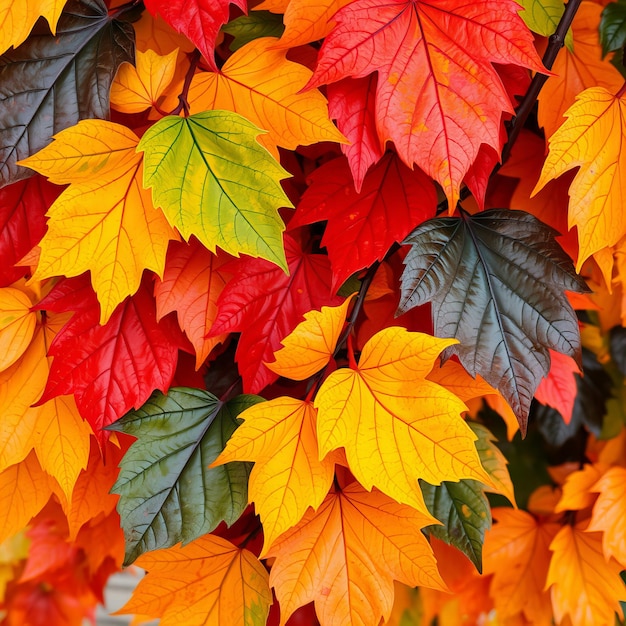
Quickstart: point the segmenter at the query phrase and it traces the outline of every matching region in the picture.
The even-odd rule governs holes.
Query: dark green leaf
[[[114,19],[108,15],[107,8],[102,0],[69,0],[58,23],[56,36],[52,36],[44,20],[39,20],[28,39],[19,47],[0,56],[0,187],[27,177],[33,172],[20,166],[15,163],[33,154],[48,144],[53,135],[85,118],[107,118],[109,114],[109,95],[111,83],[121,62],[134,62],[134,30],[124,18]]]
[[[482,484],[473,480],[462,480],[458,482],[444,482],[439,486],[433,486],[423,481],[420,482],[426,505],[433,516],[442,522],[443,526],[432,525],[428,527],[428,532],[439,539],[455,547],[465,554],[472,562],[478,571],[482,573],[482,549],[485,531],[491,527],[491,510],[487,499],[484,494]]]
[[[626,0],[618,0],[607,5],[602,12],[599,30],[600,34],[600,38],[604,56],[610,52],[622,49],[626,43]]]
[[[564,290],[579,292],[588,291],[584,281],[575,274],[572,262],[555,241],[555,232],[527,212],[494,209],[470,216],[463,212],[460,218],[436,218],[423,223],[403,242],[412,246],[404,261],[406,266],[401,279],[401,299],[398,314],[431,301],[435,336],[457,338],[460,343],[448,349],[445,356],[456,354],[470,375],[479,374],[501,392],[516,414],[522,433],[526,432],[528,412],[539,381],[548,373],[550,365],[549,348],[580,360],[580,338],[577,318],[565,295]]]
[[[254,11],[247,15],[241,16],[223,26],[222,31],[235,37],[228,48],[234,52],[249,42],[262,37],[279,37],[283,34],[284,28],[282,20],[282,15],[272,13],[268,11]]]
[[[157,392],[139,409],[124,416],[108,428],[137,437],[122,460],[119,476],[111,491],[120,495],[118,507],[126,542],[125,565],[129,564],[146,551],[173,546],[180,542],[187,543],[211,531],[223,520],[229,525],[237,520],[247,505],[247,486],[251,463],[233,462],[214,468],[208,467],[217,457],[238,425],[236,416],[250,406],[263,400],[257,396],[241,395],[225,404],[206,391],[188,388],[172,388],[167,395]]]

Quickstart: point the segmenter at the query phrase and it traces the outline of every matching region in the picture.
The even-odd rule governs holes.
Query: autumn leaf
[[[178,32],[184,35],[193,42],[203,55],[209,65],[214,71],[218,71],[214,55],[215,44],[220,27],[228,21],[230,4],[233,4],[243,11],[246,12],[246,0],[212,0],[208,2],[201,0],[145,0],[146,9],[155,16],[160,16]]]
[[[271,13],[269,11],[255,10],[250,14],[238,17],[224,25],[221,30],[225,33],[232,35],[233,39],[228,48],[234,52],[254,40],[264,37],[280,37],[284,31],[284,27],[282,16]]]
[[[277,537],[300,521],[309,506],[317,510],[328,493],[334,477],[335,457],[331,454],[320,461],[316,433],[316,412],[311,403],[287,397],[280,397],[251,407],[238,416],[244,422],[230,438],[214,465],[234,461],[254,461],[249,483],[249,497],[262,521],[264,534],[264,545],[262,554],[266,553]]]
[[[433,185],[420,170],[411,171],[392,153],[387,153],[365,176],[361,190],[358,194],[352,183],[348,162],[344,159],[332,160],[315,171],[309,178],[310,184],[297,206],[296,214],[290,222],[289,229],[321,221],[328,221],[321,244],[327,248],[333,270],[333,289],[338,288],[350,275],[382,259],[393,244],[402,241],[415,226],[435,215],[437,199]]]
[[[520,3],[524,9],[519,14],[529,28],[533,31],[545,37],[549,37],[554,34],[557,28],[564,11],[564,5],[557,0],[522,0]],[[572,51],[573,45],[573,38],[571,30],[568,30],[565,41],[568,50]]]
[[[558,532],[550,544],[550,549],[553,553],[547,576],[546,587],[550,587],[555,620],[560,623],[568,614],[574,626],[596,626],[600,624],[613,624],[616,612],[621,620],[624,616],[619,602],[626,600],[626,589],[620,576],[621,566],[613,559],[605,559],[602,548],[602,534],[598,532],[585,532],[582,528],[565,525]]]
[[[254,139],[261,131],[238,114],[225,111],[207,111],[184,118],[169,116],[160,120],[146,131],[136,149],[144,152],[144,185],[151,188],[155,206],[161,207],[170,223],[187,239],[193,234],[212,252],[218,246],[235,257],[242,253],[270,260],[283,269],[287,269],[282,243],[283,223],[278,213],[278,207],[292,207],[278,182],[288,174]]]
[[[415,163],[443,187],[452,211],[456,205],[460,185],[483,142],[499,152],[499,129],[502,112],[512,112],[512,106],[492,63],[515,64],[538,71],[543,69],[532,43],[532,37],[517,14],[520,6],[508,0],[494,4],[484,0],[469,5],[452,0],[438,6],[420,1],[398,0],[382,5],[376,0],[356,0],[337,12],[333,18],[337,25],[325,39],[321,49],[317,67],[308,87],[335,82],[347,77],[362,78],[374,71],[378,72],[376,105],[379,136],[382,142],[393,141],[402,160],[411,167]]]
[[[49,143],[53,135],[85,118],[107,118],[109,110],[109,89],[119,65],[133,60],[133,30],[124,12],[115,17],[109,16],[106,6],[102,0],[68,0],[54,37],[42,22],[37,25],[25,43],[3,55],[0,61],[0,81],[3,87],[5,111],[14,110],[15,114],[0,116],[0,187],[30,176],[28,170],[17,167],[16,162],[29,156]]]
[[[224,445],[238,425],[237,415],[261,400],[255,396],[240,396],[225,404],[206,391],[188,388],[173,388],[165,395],[157,393],[139,409],[128,414],[107,428],[137,437],[121,462],[119,475],[112,491],[120,496],[118,508],[126,540],[125,566],[145,552],[173,546],[181,541],[186,544],[213,530],[224,520],[229,526],[238,519],[247,505],[247,484],[250,466],[243,463],[233,463],[217,468],[208,468],[222,450]]]
[[[0,292],[0,372],[8,368],[20,358],[27,348],[31,341],[36,328],[36,314],[30,311],[32,303],[27,294],[17,288],[2,288]]]
[[[158,321],[169,313],[176,311],[180,325],[193,345],[196,353],[196,370],[200,367],[214,347],[225,340],[227,335],[223,334],[211,337],[207,337],[218,311],[217,301],[227,282],[228,274],[222,269],[227,257],[220,255],[216,256],[208,251],[193,238],[188,244],[175,242],[170,245],[162,280],[156,280],[154,291]]]
[[[575,374],[581,374],[580,369],[574,360],[570,357],[551,350],[550,355],[550,370],[546,378],[542,379],[535,393],[536,400],[559,411],[566,423],[571,422],[577,391],[577,387]]]
[[[495,508],[492,513],[497,523],[486,533],[484,547],[484,574],[494,574],[490,586],[490,594],[494,601],[497,612],[502,620],[522,614],[528,622],[537,626],[550,626],[552,622],[552,608],[549,594],[545,589],[546,578],[551,558],[549,546],[559,529],[559,525],[552,522],[542,522],[525,511],[502,508]]]
[[[220,626],[226,620],[236,624],[255,626],[264,624],[272,601],[266,569],[250,551],[236,547],[226,540],[214,535],[206,535],[186,546],[157,551],[142,555],[136,564],[148,571],[147,575],[140,581],[131,598],[117,613],[134,613],[160,619],[161,626],[176,626],[182,623],[186,626]]]
[[[549,139],[550,150],[535,190],[539,190],[549,181],[576,167],[580,167],[570,187],[569,227],[576,226],[578,231],[579,249],[577,272],[588,257],[608,246],[614,246],[626,233],[626,220],[621,209],[621,191],[626,183],[623,179],[624,164],[621,148],[626,133],[621,122],[626,112],[626,97],[613,95],[603,88],[597,87],[584,90],[565,114],[567,119]]]
[[[305,313],[326,305],[332,306],[340,303],[342,299],[333,295],[330,287],[331,277],[329,260],[325,255],[305,253],[293,238],[285,235],[285,251],[289,269],[289,276],[274,265],[262,259],[242,259],[226,266],[233,276],[218,299],[218,314],[211,331],[211,337],[226,332],[242,332],[237,347],[236,357],[246,392],[257,393],[278,377],[263,364],[270,360],[282,341],[302,320]]]
[[[21,163],[45,175],[56,184],[71,183],[48,210],[48,229],[40,244],[41,252],[34,278],[39,279],[62,275],[77,276],[88,270],[101,306],[100,322],[105,325],[120,302],[138,290],[144,269],[151,269],[161,276],[163,272],[168,241],[178,237],[160,211],[153,209],[149,193],[142,186],[142,158],[135,151],[139,138],[124,126],[101,120],[84,120],[58,134],[53,143]]]
[[[413,586],[422,585],[445,590],[445,585],[439,575],[431,549],[420,529],[431,521],[429,517],[407,506],[397,503],[378,491],[369,492],[355,482],[336,493],[331,492],[316,512],[309,509],[299,524],[282,535],[272,546],[268,556],[276,558],[270,574],[270,583],[274,588],[281,607],[281,625],[299,607],[314,600],[317,616],[322,625],[373,625],[389,617],[393,602],[393,579]]]
[[[278,161],[278,146],[293,150],[299,145],[307,145],[322,141],[342,142],[346,140],[329,119],[326,98],[317,90],[299,93],[312,75],[310,69],[286,59],[286,50],[273,49],[278,39],[271,37],[264,37],[250,42],[235,52],[223,66],[220,73],[207,72],[196,74],[189,90],[189,103],[192,110],[223,109],[239,113],[259,128],[268,132],[260,135],[257,141],[271,152]]]
[[[356,479],[368,490],[374,486],[399,502],[410,505],[421,511],[427,512],[417,481],[418,477],[436,486],[445,480],[453,481],[469,478],[490,482],[481,466],[474,444],[475,436],[460,415],[466,408],[463,402],[445,388],[425,379],[442,349],[454,344],[453,340],[438,339],[421,333],[411,333],[400,327],[389,327],[377,333],[363,348],[358,366],[336,370],[324,382],[315,399],[315,406],[318,410],[318,438],[321,458],[338,447],[344,447],[350,468]]]
[[[139,113],[158,103],[159,99],[172,80],[175,72],[178,50],[162,56],[149,49],[144,52],[137,50],[135,65],[123,64],[120,68],[111,86],[110,97],[111,105],[118,110],[125,113]]]
[[[412,246],[404,261],[406,267],[402,276],[400,312],[431,301],[436,336],[455,337],[460,343],[450,348],[447,354],[456,354],[470,375],[480,374],[487,382],[500,391],[517,416],[521,431],[525,434],[530,403],[542,376],[549,372],[549,348],[580,359],[580,339],[577,319],[563,291],[585,292],[587,286],[573,271],[571,261],[554,240],[554,231],[525,212],[493,209],[471,216],[463,213],[460,218],[440,218],[426,221],[403,242]]]
[[[265,364],[270,370],[279,375],[294,380],[305,380],[325,367],[331,359],[345,322],[348,308],[354,298],[348,297],[343,304],[336,307],[322,307],[320,311],[310,311],[304,314],[304,320],[286,338],[281,341],[283,347],[274,353],[275,361]]]

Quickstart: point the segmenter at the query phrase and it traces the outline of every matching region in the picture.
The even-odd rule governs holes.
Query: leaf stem
[[[190,66],[187,72],[181,92],[178,97],[179,99],[179,105],[171,111],[169,115],[178,116],[183,111],[186,118],[189,114],[189,104],[187,99],[191,83],[198,65],[201,58],[201,52],[196,48],[189,56],[190,62]]]

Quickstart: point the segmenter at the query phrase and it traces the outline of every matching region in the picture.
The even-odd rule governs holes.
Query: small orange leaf
[[[336,307],[323,306],[320,311],[314,310],[304,314],[305,320],[298,325],[291,334],[281,341],[284,347],[274,353],[275,361],[271,363],[264,363],[270,370],[281,376],[295,380],[305,380],[326,366],[331,358],[345,321],[348,309],[354,293],[340,305]]]
[[[568,475],[563,486],[563,493],[555,509],[557,513],[569,510],[581,510],[589,507],[593,505],[597,497],[592,488],[601,477],[607,468],[600,464],[586,464],[582,470],[576,471]]]
[[[36,314],[30,311],[32,303],[27,294],[15,288],[2,288],[0,292],[0,371],[5,370],[19,359],[28,347],[35,331],[36,319]]]
[[[269,556],[276,558],[271,570],[270,583],[275,589],[281,608],[281,625],[299,607],[314,600],[317,616],[322,626],[340,626],[378,624],[381,618],[388,620],[393,606],[394,579],[409,585],[446,589],[445,584],[438,573],[433,553],[420,529],[431,522],[431,518],[405,505],[399,504],[376,490],[369,492],[356,482],[337,493],[330,493],[316,513],[309,509],[299,524],[279,537],[270,549]]]
[[[130,600],[117,613],[135,613],[160,619],[161,626],[215,626],[253,624],[264,624],[272,601],[266,569],[250,551],[236,547],[228,541],[215,535],[208,534],[182,547],[177,547],[145,553],[135,563],[149,572],[139,583]]]

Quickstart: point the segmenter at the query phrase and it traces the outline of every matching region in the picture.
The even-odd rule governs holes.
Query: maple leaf
[[[173,546],[181,541],[186,544],[213,530],[224,520],[229,526],[238,519],[247,505],[247,486],[250,464],[234,463],[221,467],[208,469],[237,427],[239,413],[261,400],[255,396],[240,396],[225,404],[203,389],[172,388],[167,395],[156,394],[138,410],[128,414],[107,428],[137,437],[120,463],[120,474],[111,491],[120,495],[118,509],[126,539],[125,566],[147,551]]]
[[[316,512],[309,509],[299,524],[279,537],[272,546],[268,555],[275,558],[270,575],[270,583],[275,589],[281,608],[281,625],[299,607],[314,600],[317,616],[322,626],[375,625],[389,618],[393,603],[393,579],[412,586],[421,585],[445,590],[430,547],[420,529],[431,522],[431,518],[405,505],[400,504],[376,490],[369,492],[355,482],[336,493],[331,492]]]
[[[342,152],[346,155],[352,174],[356,191],[360,192],[365,175],[370,167],[381,159],[384,152],[377,134],[376,121],[376,96],[377,74],[373,73],[363,78],[355,79],[347,78],[332,84],[327,87],[330,116],[337,121],[338,128],[346,137],[350,143],[341,145]]]
[[[296,213],[289,224],[289,229],[319,221],[328,220],[321,244],[327,248],[333,270],[333,289],[337,288],[353,273],[383,259],[392,244],[403,240],[414,227],[435,215],[437,200],[432,182],[419,170],[412,171],[402,163],[394,153],[387,153],[365,176],[360,192],[356,192],[351,180],[350,170],[346,159],[333,160],[321,166],[309,178],[310,184],[298,204]]]
[[[292,207],[278,182],[288,174],[255,140],[260,130],[238,114],[225,111],[207,111],[184,118],[169,116],[160,120],[146,131],[136,149],[144,152],[144,185],[152,188],[153,204],[162,208],[168,220],[187,240],[193,233],[211,252],[218,246],[236,257],[243,253],[267,259],[286,270],[286,265],[281,236],[284,226],[278,213],[278,207]]]
[[[218,71],[214,56],[215,44],[220,27],[229,20],[229,4],[233,4],[244,12],[246,11],[246,0],[212,0],[208,2],[204,0],[145,0],[145,6],[155,16],[160,16],[178,32],[183,34],[194,43],[203,55],[209,65],[214,71]]]
[[[487,382],[500,391],[517,416],[521,431],[525,434],[530,404],[540,380],[549,370],[549,348],[581,360],[580,338],[577,319],[563,291],[585,292],[587,288],[583,280],[574,273],[571,261],[554,240],[554,231],[527,213],[494,209],[472,216],[463,213],[460,218],[440,218],[428,221],[414,231],[404,242],[412,246],[404,261],[406,267],[402,276],[400,312],[431,301],[435,335],[442,337],[454,337],[461,342],[448,350],[448,354],[456,354],[470,375],[480,374]]]
[[[445,480],[455,481],[465,477],[490,482],[481,466],[474,444],[475,436],[460,415],[467,408],[460,399],[443,387],[426,379],[439,353],[454,342],[408,331],[400,327],[391,327],[378,332],[363,348],[358,366],[336,370],[324,382],[315,399],[315,406],[318,410],[318,438],[321,458],[338,447],[344,446],[349,466],[355,477],[365,488],[375,486],[398,502],[409,504],[422,511],[427,512],[417,481],[418,477],[435,485]]]
[[[444,188],[451,211],[455,208],[461,182],[484,142],[498,152],[501,112],[512,112],[512,106],[492,63],[516,64],[541,72],[543,68],[532,44],[532,37],[517,14],[520,6],[509,0],[495,4],[486,0],[469,4],[456,0],[435,4],[419,0],[394,0],[383,5],[376,0],[356,0],[337,12],[332,19],[338,24],[324,40],[315,72],[307,87],[313,87],[348,77],[361,78],[374,71],[378,72],[376,105],[379,136],[382,142],[393,141],[403,161],[411,167],[415,163]]]
[[[36,25],[29,39],[19,47],[4,54],[0,59],[0,81],[3,87],[5,114],[0,116],[0,187],[29,176],[28,170],[17,167],[17,162],[47,145],[53,135],[85,118],[107,118],[109,110],[109,89],[119,65],[133,60],[134,32],[123,13],[117,19],[109,15],[103,0],[68,0],[54,37],[43,23]]]
[[[52,34],[56,34],[56,26],[64,6],[67,0],[42,0],[35,2],[15,2],[11,0],[1,0],[0,5],[0,54],[4,53],[11,47],[15,48],[25,41],[34,25],[40,17],[44,17],[48,23]]]
[[[577,387],[575,374],[581,374],[580,369],[572,358],[555,351],[550,350],[550,370],[546,378],[542,379],[535,393],[536,400],[559,411],[566,423],[571,422],[577,391]]]
[[[553,553],[547,576],[546,587],[550,587],[555,620],[560,623],[568,614],[574,626],[596,626],[600,624],[613,624],[616,612],[621,620],[624,616],[619,602],[626,600],[626,589],[620,576],[621,566],[613,559],[605,559],[602,549],[602,534],[598,532],[586,532],[580,528],[565,525],[558,532],[550,544],[550,549]]]
[[[149,573],[140,581],[131,598],[117,613],[135,613],[146,616],[159,617],[161,626],[175,626],[183,623],[187,626],[219,626],[227,621],[248,626],[265,624],[272,598],[268,582],[268,572],[253,554],[247,550],[238,548],[225,539],[210,534],[202,537],[186,546],[148,553],[141,556],[137,563]]]
[[[613,95],[601,87],[587,89],[578,95],[575,102],[565,113],[567,119],[549,139],[549,154],[545,161],[535,192],[542,188],[547,182],[574,168],[579,167],[570,187],[569,227],[576,226],[578,231],[579,253],[576,267],[578,272],[587,258],[606,247],[615,245],[626,233],[626,222],[620,201],[622,190],[626,184],[624,177],[624,157],[621,148],[626,136],[622,123],[623,117],[626,113],[626,95]]]
[[[85,275],[75,279],[67,279],[58,284],[38,306],[41,310],[61,312],[77,311],[49,347],[48,354],[54,358],[45,390],[40,403],[62,394],[73,393],[81,415],[90,423],[100,442],[107,440],[108,432],[100,430],[131,409],[144,403],[155,389],[167,390],[174,374],[181,337],[171,320],[163,320],[157,324],[153,300],[146,286],[142,286],[134,296],[125,300],[116,310],[105,326],[98,324],[99,313],[96,299]]]
[[[226,339],[227,335],[223,334],[211,337],[207,336],[218,312],[217,301],[227,282],[228,273],[224,272],[223,267],[226,261],[225,257],[213,255],[194,239],[188,244],[174,242],[169,248],[162,280],[157,280],[154,289],[157,311],[157,320],[176,310],[180,325],[192,343],[196,353],[196,370],[204,362],[213,348]]]
[[[40,243],[41,252],[33,279],[41,279],[61,275],[74,277],[90,269],[92,283],[101,304],[100,324],[106,323],[119,303],[138,290],[144,269],[150,269],[162,276],[168,241],[177,237],[162,213],[152,206],[150,195],[142,186],[142,158],[135,151],[139,139],[132,131],[121,125],[101,120],[82,120],[76,126],[66,129],[55,136],[53,143],[20,163],[48,176],[50,181],[59,184],[72,183],[49,208],[48,230]]]
[[[284,243],[289,275],[274,265],[262,259],[242,259],[226,266],[233,276],[218,299],[218,314],[211,330],[211,337],[226,332],[241,332],[236,355],[245,390],[251,393],[257,393],[277,377],[263,363],[270,361],[282,341],[298,324],[306,313],[314,309],[319,309],[324,305],[335,305],[341,302],[340,298],[333,295],[330,286],[331,278],[328,258],[322,255],[305,253],[291,236],[285,234]]]
[[[304,320],[295,328],[293,332],[281,341],[284,347],[274,353],[275,362],[264,363],[270,370],[279,375],[294,380],[305,380],[324,368],[329,362],[333,355],[334,350],[344,325],[348,308],[352,300],[353,294],[337,307],[322,307],[320,311],[310,311],[304,314]]]
[[[27,294],[17,288],[2,288],[0,292],[0,372],[11,366],[23,355],[31,341],[35,331],[37,317],[35,313],[30,311],[32,303]]]
[[[251,407],[239,416],[244,422],[234,433],[213,465],[234,461],[251,461],[255,463],[250,475],[249,488],[249,497],[262,521],[264,534],[263,555],[279,535],[299,522],[309,506],[316,510],[321,504],[328,492],[334,478],[335,456],[330,454],[320,461],[316,433],[316,412],[311,403],[287,397],[281,397]]]
[[[172,81],[176,68],[178,49],[162,56],[149,49],[144,52],[137,50],[135,66],[128,64],[122,64],[111,86],[110,97],[111,105],[118,110],[125,113],[139,113],[156,104],[163,93]]]
[[[287,51],[274,49],[277,39],[269,36],[252,41],[235,52],[226,62],[219,73],[207,72],[196,74],[190,87],[188,100],[192,110],[225,109],[241,114],[253,124],[267,132],[259,136],[257,141],[271,152],[278,161],[277,145],[293,150],[299,145],[308,145],[323,141],[342,142],[346,140],[329,119],[326,99],[319,91],[315,90],[300,94],[301,89],[312,76],[310,69],[286,59]]]
[[[552,622],[552,608],[549,594],[545,589],[546,578],[551,558],[549,547],[551,542],[560,528],[558,524],[551,522],[542,522],[525,511],[502,508],[495,508],[492,512],[497,523],[486,533],[484,547],[484,574],[494,574],[490,584],[490,594],[494,601],[496,609],[502,620],[521,614],[531,623],[537,626],[550,626]]]

